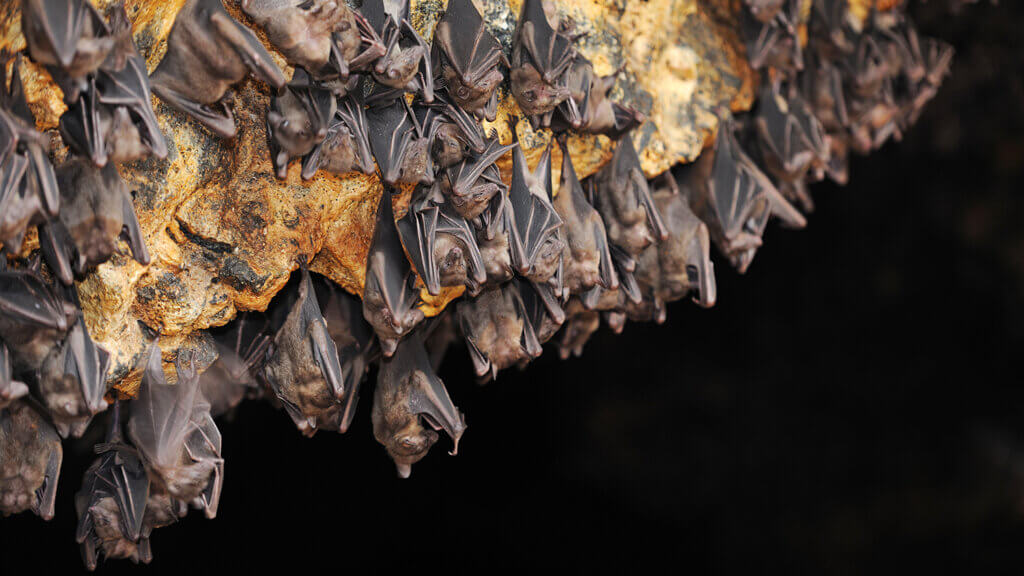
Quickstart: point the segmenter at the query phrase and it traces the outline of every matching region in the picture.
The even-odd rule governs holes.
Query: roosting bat
[[[5,343],[11,354],[12,365],[16,373],[29,372],[39,369],[48,355],[59,346],[79,313],[72,303],[61,301],[51,290],[37,273],[31,270],[0,271],[0,339]]]
[[[544,9],[543,0],[524,0],[513,42],[513,50],[510,68],[510,83],[512,93],[521,109],[535,129],[550,126],[552,113],[556,107],[570,97],[570,90],[564,85],[563,76],[577,55],[573,38],[555,30],[550,23]]]
[[[646,117],[638,111],[610,100],[608,95],[622,69],[610,75],[602,77],[597,76],[590,61],[578,54],[565,73],[563,82],[570,92],[570,97],[557,107],[551,126],[555,132],[562,132],[571,129],[590,134],[601,134],[617,140],[642,123]]]
[[[506,284],[483,292],[474,298],[463,298],[457,305],[457,311],[459,327],[465,338],[477,377],[496,378],[499,370],[529,361],[541,355],[542,348],[534,327],[531,323],[517,285],[513,283]]]
[[[747,37],[748,55],[751,67],[758,69],[766,67],[801,70],[803,66],[803,52],[797,29],[797,25],[802,4],[801,0],[785,0],[784,5],[771,20],[765,21],[748,12],[744,12],[742,18],[742,26]]]
[[[382,179],[389,184],[400,182],[408,183],[429,184],[433,183],[435,175],[431,151],[431,135],[426,133],[409,107],[403,99],[397,99],[382,103],[370,107],[366,114],[371,148],[380,170]]]
[[[560,267],[564,243],[561,238],[562,221],[552,203],[551,146],[549,142],[535,169],[531,174],[521,148],[517,147],[513,150],[513,172],[511,186],[509,190],[509,201],[513,217],[511,241],[511,252],[513,264],[517,273],[533,282],[546,283],[552,280]]]
[[[291,288],[279,310],[286,312],[268,352],[264,373],[271,388],[282,403],[300,431],[311,437],[319,428],[339,429],[339,400],[346,395],[345,382],[336,347],[328,332],[328,326],[321,309],[308,271],[302,267],[299,283]]]
[[[579,302],[585,310],[611,311],[621,309],[627,300],[633,303],[639,303],[642,298],[641,292],[634,274],[636,267],[636,261],[633,256],[615,245],[611,245],[610,249],[612,262],[619,284],[615,289],[606,289],[599,284],[580,294],[570,302],[569,311],[575,311],[572,304]]]
[[[547,342],[559,329],[565,321],[566,315],[558,298],[554,297],[553,292],[550,286],[542,285],[518,278],[513,280],[523,303],[524,315],[532,327],[540,344]]]
[[[0,411],[8,407],[16,400],[24,396],[28,393],[28,387],[22,382],[13,379],[13,374],[12,363],[9,352],[6,345],[0,341]]]
[[[486,148],[485,134],[476,119],[462,108],[451,103],[445,95],[444,90],[435,94],[435,100],[431,105],[422,104],[415,107],[415,111],[419,124],[427,134],[432,134],[432,157],[437,168],[447,168],[456,164],[471,156],[482,154]]]
[[[49,262],[57,269],[72,267],[77,275],[82,275],[92,267],[105,262],[117,251],[119,239],[127,242],[135,260],[144,265],[149,263],[149,255],[135,213],[131,195],[113,164],[98,169],[82,157],[73,157],[58,167],[56,173],[61,192],[63,206],[58,219],[52,220],[41,231],[40,242]]]
[[[414,287],[415,278],[410,264],[404,253],[399,234],[394,219],[390,187],[385,186],[379,205],[376,220],[376,226],[367,259],[365,284],[363,296],[363,313],[365,318],[373,327],[380,342],[383,355],[388,358],[394,354],[400,340],[412,331],[424,318],[423,312],[416,307],[419,302],[418,292]]]
[[[332,92],[319,84],[302,68],[296,68],[291,80],[283,92],[272,98],[267,115],[267,129],[269,149],[276,176],[280,179],[286,178],[288,162],[295,157],[307,156],[324,141],[328,134],[329,127],[337,111],[337,102]]]
[[[97,70],[114,46],[114,39],[110,34],[104,19],[88,0],[21,0],[22,28],[32,59],[48,68],[64,94],[67,104],[77,100],[79,92],[86,89],[86,78]]]
[[[83,561],[89,571],[95,570],[99,559],[129,558],[136,562],[142,560],[139,543],[149,495],[150,482],[145,468],[136,451],[124,442],[120,429],[120,406],[115,404],[111,415],[105,442],[95,447],[99,457],[85,472],[81,487],[75,497],[75,506],[78,518],[76,541],[80,544]]]
[[[236,130],[232,112],[222,100],[231,86],[243,80],[250,72],[268,84],[275,90],[280,90],[286,83],[284,76],[253,32],[233,19],[225,10],[220,0],[188,0],[177,15],[167,42],[167,53],[151,76],[152,90],[170,106],[192,117],[219,137],[228,138],[235,136]]]
[[[0,453],[4,456],[0,461],[0,514],[5,516],[31,510],[45,520],[50,520],[54,514],[54,506],[62,459],[62,448],[58,434],[41,413],[24,401],[18,401],[6,408],[0,409]]]
[[[564,286],[573,294],[582,293],[598,284],[607,289],[617,289],[618,280],[613,268],[608,240],[604,225],[598,213],[585,198],[582,187],[577,177],[564,139],[558,139],[563,158],[559,193],[554,200],[553,204],[564,224],[565,245],[562,257],[564,269]]]
[[[656,252],[656,263],[641,259],[638,263],[637,270],[643,270],[645,266],[657,267],[656,287],[660,301],[671,302],[691,294],[695,303],[706,308],[713,306],[718,298],[713,264],[710,258],[710,237],[707,227],[692,211],[685,196],[663,187],[655,191],[654,198],[658,211],[663,215],[668,234],[663,242],[646,250]],[[675,182],[671,173],[666,173],[664,179]],[[651,280],[643,279],[644,284],[653,285]]]
[[[184,358],[186,353],[180,352],[175,364],[178,380],[176,385],[169,385],[165,379],[159,346],[153,343],[144,358],[145,368],[137,398],[131,402],[128,426],[128,436],[139,451],[153,484],[153,490],[165,491],[173,498],[205,510],[208,517],[215,515],[223,474],[223,460],[220,455],[220,436],[209,414],[210,407],[199,391],[199,381],[192,358]]]
[[[380,38],[361,15],[339,0],[241,0],[240,4],[243,11],[265,30],[270,41],[293,66],[305,68],[317,79],[325,80],[337,77],[347,79],[352,71],[362,71],[385,53],[385,48]]]
[[[503,155],[518,144],[501,145],[495,137],[487,140],[485,150],[478,156],[469,158],[445,170],[439,177],[440,188],[451,203],[457,213],[467,220],[473,220],[480,216],[499,192],[503,193],[506,188],[500,177],[500,173],[495,163]]]
[[[512,261],[511,248],[512,225],[510,212],[507,208],[508,199],[496,196],[494,204],[500,203],[503,207],[500,214],[493,220],[493,224],[477,230],[477,243],[485,266],[486,280],[483,285],[471,287],[470,293],[474,294],[485,288],[501,285],[513,278],[514,272]],[[496,209],[488,207],[488,211]]]
[[[561,336],[557,342],[559,356],[563,361],[572,356],[578,357],[582,355],[583,347],[600,325],[600,313],[596,311],[580,309],[574,313],[569,314],[560,332]]]
[[[370,147],[367,122],[361,101],[355,95],[349,95],[337,102],[337,109],[329,124],[325,138],[310,151],[302,160],[302,178],[306,180],[312,179],[318,170],[322,168],[331,173],[342,174],[357,170],[367,174],[373,174],[376,168]]]
[[[438,439],[438,430],[444,430],[453,441],[454,447],[450,454],[457,453],[458,443],[466,427],[464,417],[453,404],[443,383],[432,368],[420,332],[415,331],[399,343],[393,356],[382,360],[379,371],[372,413],[374,436],[384,447],[395,463],[400,477],[407,478],[411,473],[411,466],[423,458]]]
[[[229,412],[246,397],[258,394],[260,384],[258,376],[262,371],[272,336],[269,332],[269,322],[264,314],[256,312],[242,312],[224,329],[213,334],[218,358],[200,377],[200,386],[203,396],[211,405],[210,411],[212,416],[217,417]]]
[[[473,227],[453,210],[435,186],[428,188],[420,185],[414,193],[407,214],[397,224],[404,245],[419,276],[430,294],[438,295],[442,286],[464,286],[471,287],[482,285],[486,280],[486,273]]]
[[[380,84],[391,89],[385,91],[385,98],[396,97],[405,92],[419,92],[426,103],[432,103],[434,96],[434,76],[427,43],[412,26],[409,20],[409,0],[365,0],[360,10],[372,30],[376,32],[383,42],[385,49],[384,55],[375,61],[372,71],[373,77]]]
[[[53,349],[44,361],[37,375],[39,395],[50,414],[58,433],[63,437],[80,437],[85,431],[94,416],[108,407],[103,397],[107,391],[106,376],[110,356],[104,349],[96,345],[88,333],[83,317],[79,315],[78,319],[72,326],[61,345]]]
[[[661,242],[667,234],[662,218],[655,206],[637,154],[631,139],[625,137],[617,145],[611,161],[593,177],[592,186],[595,207],[602,217],[610,242],[635,256],[653,242]]]
[[[445,13],[436,26],[432,51],[435,72],[444,80],[448,92],[456,105],[477,117],[495,121],[498,101],[496,92],[504,77],[498,68],[499,64],[509,65],[499,42],[487,30],[483,20],[471,0],[450,0]]]

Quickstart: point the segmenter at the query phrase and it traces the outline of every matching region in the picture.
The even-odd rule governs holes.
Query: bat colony
[[[919,35],[900,11],[871,14],[861,31],[849,27],[845,0],[814,0],[805,44],[799,38],[800,0],[747,0],[741,17],[751,65],[761,70],[762,94],[753,112],[733,119],[724,109],[715,143],[695,161],[648,180],[629,134],[645,116],[608,97],[620,74],[600,77],[576,46],[580,35],[541,0],[524,0],[509,55],[491,34],[471,0],[450,0],[429,44],[410,24],[408,0],[365,0],[358,9],[336,0],[237,0],[241,10],[295,69],[288,80],[252,30],[232,17],[219,0],[187,0],[175,20],[162,61],[150,76],[132,38],[130,21],[121,3],[102,14],[86,0],[20,0],[27,55],[4,54],[0,101],[0,314],[0,509],[5,515],[28,510],[50,519],[62,460],[61,438],[81,436],[96,415],[105,412],[106,435],[75,499],[82,556],[91,570],[102,557],[151,561],[150,534],[196,508],[214,518],[224,475],[220,435],[214,420],[246,398],[263,396],[283,407],[302,433],[348,430],[370,365],[377,365],[372,411],[373,433],[405,478],[444,433],[455,451],[467,424],[435,370],[449,345],[463,340],[479,378],[494,379],[503,368],[528,364],[552,338],[562,357],[578,354],[603,318],[618,333],[627,320],[664,322],[668,303],[688,296],[705,308],[717,300],[711,245],[741,272],[751,264],[770,216],[800,228],[813,205],[806,184],[825,178],[846,182],[848,152],[867,153],[912,125],[950,67],[952,48]],[[266,313],[245,313],[214,334],[220,358],[201,374],[187,352],[178,353],[169,383],[156,337],[142,360],[143,379],[137,398],[108,403],[108,354],[91,340],[73,281],[125,249],[141,264],[150,261],[131,196],[115,164],[168,154],[151,105],[151,94],[223,139],[236,135],[229,90],[250,76],[271,87],[267,118],[269,155],[278,178],[299,158],[303,180],[319,173],[378,172],[384,186],[367,263],[362,301],[302,267]],[[49,136],[37,132],[19,75],[23,56],[45,67],[62,89],[67,106],[58,133],[71,155],[59,165],[51,164]],[[499,87],[512,95],[532,128],[551,130],[554,139],[532,169],[515,141],[504,146],[479,123],[496,118]],[[565,142],[570,131],[605,135],[618,142],[612,158],[600,172],[580,182]],[[467,295],[439,317],[426,319],[418,306],[421,286],[431,293],[464,285]],[[397,222],[390,199],[398,182],[416,186],[408,210]],[[40,248],[28,260],[16,259],[30,227],[38,227]],[[503,182],[495,161],[512,154],[512,182]],[[552,182],[553,146],[561,150],[560,182]]]

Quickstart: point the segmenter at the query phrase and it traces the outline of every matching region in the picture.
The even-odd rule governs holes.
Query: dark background
[[[1024,326],[1024,58],[1021,3],[981,4],[950,16],[936,0],[916,10],[921,31],[956,44],[954,74],[905,141],[853,162],[849,186],[816,185],[817,210],[802,233],[772,227],[749,273],[742,277],[719,264],[719,305],[707,312],[685,302],[672,305],[665,326],[630,324],[620,337],[603,330],[587,346],[584,357],[562,362],[552,350],[525,372],[509,372],[483,389],[473,384],[469,361],[456,349],[441,371],[470,424],[457,457],[445,456],[445,440],[402,482],[371,432],[368,393],[350,433],[301,438],[286,415],[258,402],[243,405],[233,422],[221,424],[228,474],[218,519],[208,522],[198,513],[153,535],[154,563],[146,569],[115,561],[101,567],[102,572],[149,574],[278,567],[300,570],[565,568],[637,568],[667,561],[674,571],[741,573],[778,567],[797,573],[857,574],[886,569],[982,574],[1020,572],[1024,559],[1024,383],[1020,374]],[[29,514],[0,521],[0,574],[80,570],[72,498],[89,455],[67,453],[56,519],[48,524]]]

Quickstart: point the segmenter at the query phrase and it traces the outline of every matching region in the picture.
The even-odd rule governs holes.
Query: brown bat
[[[59,436],[43,415],[26,402],[20,400],[0,410],[0,453],[4,456],[0,461],[0,514],[6,516],[30,510],[45,520],[53,518],[55,500],[63,454]]]
[[[373,174],[376,170],[369,140],[367,120],[361,100],[353,93],[337,101],[337,109],[329,123],[326,135],[323,141],[315,146],[302,160],[302,178],[306,180],[312,179],[318,169],[322,168],[330,173],[342,174],[357,170],[367,174]]]
[[[276,317],[284,316],[283,321],[274,322],[279,326],[268,351],[264,372],[269,385],[301,432],[310,437],[320,428],[336,430],[340,427],[340,401],[346,394],[345,383],[336,345],[330,337],[326,320],[321,311],[309,272],[302,267],[299,282],[290,288],[283,302],[279,302]]]
[[[578,357],[582,355],[584,345],[597,330],[600,325],[600,315],[598,311],[581,309],[573,313],[567,312],[567,318],[560,333],[560,338],[557,343],[560,359],[565,360],[572,356]]]
[[[433,370],[420,331],[415,331],[398,344],[393,356],[383,359],[379,370],[372,414],[374,435],[394,461],[400,477],[407,478],[411,473],[411,466],[423,458],[438,439],[438,431],[443,429],[453,441],[452,455],[457,453],[458,443],[466,427],[465,418],[453,404],[443,383]]]
[[[28,388],[24,383],[14,379],[13,374],[12,363],[9,352],[6,345],[0,342],[0,411],[8,407],[16,400],[28,394]]]
[[[563,157],[559,193],[555,198],[553,204],[564,224],[565,243],[562,257],[564,269],[564,287],[572,294],[582,293],[599,284],[604,288],[612,290],[618,287],[618,279],[612,264],[610,249],[605,227],[598,213],[585,197],[571,160],[564,137],[559,142]]]
[[[487,146],[485,134],[476,119],[461,107],[453,104],[444,91],[436,92],[434,102],[430,105],[419,103],[413,105],[418,122],[425,132],[432,135],[431,151],[435,166],[440,169],[447,168],[455,165],[469,157],[482,154]]]
[[[369,108],[366,115],[369,132],[369,141],[383,181],[389,184],[399,183],[430,184],[434,183],[435,173],[431,151],[432,135],[425,131],[404,99],[399,98],[374,105]]]
[[[212,518],[215,514],[223,477],[223,460],[220,455],[220,435],[209,415],[210,406],[199,391],[199,379],[191,357],[185,358],[186,353],[180,353],[175,362],[178,381],[176,385],[169,385],[165,379],[159,346],[154,342],[144,357],[145,367],[137,398],[131,402],[127,428],[129,437],[141,456],[152,482],[151,490],[165,491],[173,498],[205,510],[208,517]]]
[[[260,383],[258,377],[262,372],[266,357],[272,338],[269,328],[269,322],[264,314],[253,312],[242,312],[224,330],[213,332],[218,358],[200,377],[200,385],[203,396],[211,404],[210,413],[215,417],[228,413],[246,397],[258,395]]]
[[[87,77],[95,72],[113,48],[115,42],[103,18],[88,0],[21,0],[22,28],[31,57],[34,61],[47,67],[63,92],[67,104],[76,101],[80,91],[87,89]]]
[[[483,152],[478,156],[468,158],[457,164],[444,170],[439,177],[440,188],[457,213],[467,220],[474,220],[481,216],[499,193],[503,195],[506,189],[495,162],[508,151],[517,146],[517,144],[501,145],[496,138],[489,138]]]
[[[119,240],[126,240],[136,262],[145,265],[149,263],[149,255],[135,213],[131,195],[113,164],[98,169],[84,158],[73,157],[58,167],[56,171],[63,205],[58,218],[50,221],[41,231],[40,242],[49,262],[58,264],[54,268],[61,269],[73,268],[76,274],[83,275],[94,266],[104,263],[117,251]]]
[[[477,377],[495,379],[499,370],[529,361],[540,356],[542,349],[537,333],[531,323],[517,284],[506,283],[500,286],[483,292],[474,298],[464,298],[457,303],[458,324],[465,338]]]
[[[61,437],[80,437],[85,431],[94,416],[108,407],[104,397],[107,391],[106,378],[110,355],[92,340],[85,325],[84,318],[80,314],[60,346],[53,349],[44,361],[37,374],[39,396],[47,409]]]
[[[414,193],[407,214],[397,224],[402,241],[420,278],[431,295],[439,295],[441,287],[462,286],[472,287],[481,285],[487,280],[485,268],[472,226],[454,211],[451,205],[447,203],[435,184],[429,188],[420,185]]]
[[[513,50],[510,68],[510,84],[512,93],[522,111],[529,119],[534,129],[550,126],[553,112],[557,106],[568,99],[571,94],[562,77],[578,55],[574,47],[574,38],[556,30],[550,23],[542,0],[524,0],[513,40]]]
[[[377,59],[372,69],[373,78],[384,87],[381,97],[388,99],[399,96],[404,92],[418,92],[426,103],[432,103],[434,96],[434,74],[427,43],[412,26],[409,20],[409,0],[364,0],[360,10],[372,30],[376,32],[383,42],[385,49],[384,55]]]
[[[376,221],[376,227],[367,258],[366,278],[363,296],[363,313],[365,318],[374,329],[380,342],[383,355],[388,359],[394,354],[400,340],[410,333],[424,318],[423,312],[417,308],[419,301],[418,291],[414,287],[415,278],[409,261],[405,256],[394,218],[390,187],[385,186],[380,200]]]
[[[94,76],[85,81],[87,87],[60,118],[60,132],[65,143],[75,152],[91,159],[96,166],[103,167],[108,161],[119,163],[131,161],[150,156],[165,158],[167,154],[166,144],[151,106],[151,94],[148,74],[145,61],[139,53],[131,37],[131,25],[122,2],[113,6],[110,13],[110,33],[116,42]]]
[[[509,65],[499,42],[487,30],[484,22],[471,0],[450,0],[445,13],[437,24],[432,48],[433,68],[446,85],[447,90],[455,104],[478,118],[495,121],[498,101],[497,89],[505,77],[498,68],[499,64]]]
[[[270,41],[292,65],[306,69],[317,79],[325,80],[337,77],[347,79],[352,71],[362,71],[386,53],[380,38],[361,15],[347,6],[343,1],[333,0],[241,0],[240,5],[243,11],[265,30]]]
[[[513,148],[513,172],[511,186],[509,190],[509,204],[512,212],[511,241],[511,253],[514,267],[517,273],[530,281],[542,284],[560,280],[555,277],[562,264],[562,253],[565,247],[561,237],[563,223],[552,203],[551,146],[549,142],[534,171],[530,172],[524,155],[520,147]]]
[[[741,23],[747,40],[748,56],[751,67],[758,69],[769,67],[790,70],[802,70],[804,57],[797,27],[799,20],[802,0],[784,0],[784,5],[774,18],[766,22],[746,11],[742,14]]]
[[[745,5],[752,15],[759,21],[764,23],[768,23],[774,20],[779,14],[787,0],[745,0]]]
[[[634,146],[630,138],[623,138],[617,145],[610,162],[592,178],[590,187],[593,192],[594,205],[602,217],[610,242],[635,256],[652,243],[664,240],[667,235],[667,230],[658,211],[655,207]]]
[[[15,373],[33,372],[39,369],[51,352],[58,348],[79,314],[74,305],[57,297],[37,272],[28,269],[0,271],[0,338],[9,350],[13,368]]]
[[[513,280],[523,303],[524,315],[527,321],[534,331],[538,342],[543,344],[552,338],[565,321],[566,315],[558,298],[554,296],[552,287],[517,278]]]
[[[675,190],[675,182],[671,173],[666,173],[664,179],[672,183],[660,185],[653,194],[654,201],[666,224],[667,238],[657,245],[649,247],[645,253],[653,252],[657,259],[640,259],[637,264],[638,271],[648,267],[657,267],[657,278],[656,282],[641,273],[640,283],[656,288],[659,300],[666,302],[678,300],[689,294],[698,305],[707,308],[714,306],[718,297],[713,263],[710,258],[711,239],[707,226],[693,213],[685,196]]]
[[[194,119],[219,137],[228,138],[235,136],[236,128],[232,113],[223,99],[228,90],[251,73],[271,86],[277,92],[287,83],[284,76],[253,32],[233,19],[226,11],[220,0],[188,0],[178,13],[168,38],[166,54],[151,76],[152,91],[172,107]]]
[[[556,132],[563,132],[570,129],[589,134],[602,134],[616,141],[646,120],[644,115],[634,109],[612,101],[607,97],[622,70],[621,68],[611,75],[600,77],[596,75],[591,62],[578,54],[564,75],[563,82],[570,92],[570,97],[558,106],[550,127]]]
[[[329,127],[337,111],[337,102],[332,92],[312,79],[304,69],[296,67],[291,81],[279,95],[272,97],[267,115],[268,145],[276,176],[280,179],[285,179],[287,175],[287,167],[290,159],[309,155],[324,142],[328,134]]]

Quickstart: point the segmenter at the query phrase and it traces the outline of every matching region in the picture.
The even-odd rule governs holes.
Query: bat
[[[32,59],[47,68],[63,92],[66,103],[74,102],[78,97],[79,92],[86,89],[86,78],[97,70],[113,48],[115,42],[102,16],[88,0],[21,0],[22,30]]]
[[[51,352],[58,348],[79,314],[74,305],[58,298],[37,272],[28,269],[0,271],[0,338],[10,352],[11,364],[15,373],[33,372],[39,369]]]
[[[335,114],[329,122],[325,138],[303,157],[301,177],[306,180],[312,179],[320,168],[335,174],[342,174],[357,170],[366,174],[373,174],[376,170],[370,146],[366,116],[361,101],[354,95],[349,95],[337,102]]]
[[[13,374],[12,363],[9,352],[6,345],[0,342],[0,411],[9,406],[16,400],[26,395],[29,391],[27,386],[22,382],[14,379]]]
[[[89,157],[96,166],[103,167],[108,161],[120,163],[151,156],[166,158],[167,147],[151,105],[151,92],[146,64],[132,40],[130,23],[122,2],[114,5],[110,12],[110,33],[116,42],[94,76],[87,80],[87,87],[61,117],[60,130],[63,140],[76,153]]]
[[[617,145],[610,162],[592,178],[590,187],[595,206],[603,220],[609,241],[634,257],[652,243],[664,240],[667,235],[666,227],[654,203],[636,151],[630,138],[623,138]]]
[[[536,283],[516,277],[513,282],[523,303],[524,318],[535,333],[537,341],[542,344],[550,340],[563,324],[566,316],[559,300],[550,286]]]
[[[419,303],[419,293],[414,287],[414,275],[410,264],[404,253],[394,216],[391,200],[392,193],[390,187],[385,186],[380,201],[376,218],[376,226],[368,254],[363,295],[363,314],[366,320],[374,329],[378,337],[384,357],[389,358],[394,354],[400,340],[410,333],[424,318],[423,312],[416,307]]]
[[[393,356],[383,359],[379,370],[372,414],[374,436],[394,461],[400,478],[408,478],[413,464],[421,460],[438,439],[438,431],[443,429],[453,441],[452,455],[457,453],[459,441],[466,428],[464,416],[454,405],[443,383],[433,370],[420,331],[415,331],[398,344]]]
[[[469,287],[481,285],[486,281],[486,272],[473,227],[447,203],[435,184],[429,188],[420,185],[414,193],[407,214],[396,223],[406,252],[411,256],[414,268],[430,294],[437,295],[442,287],[464,285]]]
[[[495,121],[498,101],[497,89],[505,77],[498,68],[499,64],[510,65],[495,37],[488,32],[482,18],[471,0],[450,0],[446,10],[436,27],[432,50],[433,68],[445,84],[453,102],[460,108],[481,119]]]
[[[571,294],[580,294],[599,284],[606,289],[613,290],[618,287],[618,280],[613,267],[609,245],[605,227],[598,213],[586,198],[573,166],[565,139],[558,139],[562,154],[562,164],[559,193],[552,204],[562,220],[565,239],[562,257],[564,269],[564,286]]]
[[[104,443],[95,446],[98,457],[86,471],[81,486],[75,497],[75,505],[78,521],[75,539],[80,545],[83,561],[89,571],[94,571],[101,556],[106,559],[129,558],[136,562],[140,561],[139,544],[149,496],[150,483],[145,467],[134,449],[124,442],[120,428],[120,405],[115,403],[108,425],[108,431]]]
[[[512,57],[510,67],[510,85],[512,94],[522,111],[529,119],[534,129],[550,126],[552,114],[556,107],[570,97],[570,90],[564,83],[562,77],[577,56],[574,46],[574,38],[555,30],[548,19],[542,0],[524,0],[514,36]]]
[[[511,254],[514,268],[518,274],[533,282],[544,283],[552,281],[561,265],[561,257],[565,246],[560,234],[563,223],[552,203],[551,145],[549,142],[534,171],[530,172],[525,156],[520,147],[513,148],[513,174],[508,196],[512,214]]]
[[[506,188],[500,177],[500,173],[495,162],[508,151],[517,146],[517,144],[501,145],[496,138],[489,138],[486,143],[484,151],[476,157],[467,158],[461,162],[444,170],[438,179],[442,193],[446,196],[457,213],[467,220],[474,220],[484,212],[494,197],[500,193],[503,195]]]
[[[612,101],[607,97],[623,69],[621,68],[611,75],[600,77],[595,74],[592,63],[581,55],[577,55],[563,77],[563,81],[570,93],[570,97],[558,106],[552,119],[551,128],[556,132],[563,132],[570,129],[589,134],[602,134],[616,141],[646,120],[645,116],[636,110]]]
[[[412,26],[409,20],[409,0],[365,0],[360,9],[371,29],[377,33],[384,45],[384,54],[376,60],[372,68],[372,76],[378,83],[386,88],[383,97],[390,99],[398,96],[405,92],[419,93],[427,104],[434,100],[434,77],[428,44]]]
[[[600,312],[585,309],[581,309],[573,313],[567,311],[567,319],[563,325],[557,345],[560,359],[565,360],[572,356],[578,357],[582,355],[583,348],[592,335],[596,332],[600,325]]]
[[[59,436],[43,415],[25,401],[17,401],[0,411],[0,453],[5,456],[0,462],[0,514],[5,516],[30,510],[45,520],[53,519],[56,494],[63,454]]]
[[[276,176],[280,179],[286,179],[288,164],[291,158],[307,156],[326,139],[330,125],[337,112],[337,103],[333,93],[318,83],[302,68],[296,68],[291,81],[279,95],[272,97],[267,115],[268,145]]]
[[[77,321],[72,325],[61,345],[53,349],[44,361],[37,375],[39,394],[53,421],[54,425],[61,437],[80,437],[85,431],[94,416],[108,407],[104,397],[107,391],[106,376],[110,355],[101,347],[97,346],[88,333],[83,316],[79,314]]]
[[[284,76],[253,32],[233,19],[227,12],[220,0],[188,0],[177,15],[168,38],[166,54],[150,77],[153,92],[171,107],[191,117],[220,138],[232,138],[237,131],[231,111],[223,99],[230,87],[242,81],[250,72],[278,92],[286,83]]]
[[[210,404],[202,397],[193,358],[187,353],[179,353],[175,365],[178,381],[176,385],[166,383],[158,343],[153,343],[144,357],[145,366],[137,398],[131,402],[127,427],[128,437],[137,449],[153,483],[150,491],[165,491],[171,498],[206,509],[208,518],[216,509],[216,502],[209,499],[218,496],[222,479],[223,461],[219,455],[220,436],[209,417]]]
[[[653,194],[658,211],[663,214],[667,233],[666,239],[659,244],[648,248],[656,256],[649,260],[639,259],[636,268],[641,271],[646,265],[657,269],[657,281],[653,282],[647,278],[642,278],[643,284],[656,286],[659,300],[665,302],[675,301],[691,294],[694,302],[705,308],[713,307],[717,298],[717,290],[713,264],[710,258],[711,239],[707,226],[693,213],[685,196],[661,185]],[[675,183],[672,173],[666,173],[665,179],[671,181],[674,189]]]
[[[285,314],[283,322],[274,322],[279,326],[268,351],[266,363],[263,370],[268,383],[278,399],[283,403],[289,415],[303,434],[311,437],[319,428],[338,429],[339,401],[346,394],[345,382],[336,347],[328,332],[328,326],[320,307],[309,272],[302,267],[299,282],[290,288],[283,301],[279,303],[277,316]]]
[[[741,149],[734,133],[734,122],[725,117],[720,122],[713,148],[705,151],[693,165],[679,167],[676,178],[694,213],[707,225],[713,241],[719,249],[741,273],[746,271],[762,242],[761,237],[772,209],[768,197],[770,190],[780,197],[769,179]]]
[[[396,99],[370,107],[366,114],[370,145],[384,181],[390,185],[400,182],[418,184],[432,184],[434,180],[434,167],[431,152],[431,135],[425,132],[406,102],[402,99]]]
[[[118,249],[120,239],[127,242],[134,259],[141,264],[148,265],[150,258],[134,210],[132,198],[125,184],[112,163],[98,169],[83,157],[72,157],[57,168],[56,173],[63,205],[58,218],[49,221],[40,235],[40,243],[50,262],[57,262],[57,269],[71,266],[76,274],[83,275],[91,268],[107,261]]]
[[[478,294],[481,290],[503,284],[513,278],[514,273],[511,250],[513,222],[508,197],[502,192],[494,196],[478,219],[473,222],[476,232],[476,243],[479,248],[484,265],[486,280],[483,284],[470,286],[468,291],[470,295]]]
[[[318,81],[336,78],[347,79],[352,71],[361,71],[385,53],[385,48],[380,38],[361,15],[342,2],[334,0],[240,0],[241,8],[254,22],[265,30],[270,41],[293,66],[307,69]]]
[[[770,67],[789,70],[803,70],[803,51],[799,38],[797,27],[800,17],[802,0],[784,0],[784,5],[771,21],[765,22],[755,16],[750,12],[744,10],[741,20],[741,26],[747,39],[748,57],[751,67],[755,69]]]
[[[485,134],[476,119],[462,108],[449,101],[445,91],[440,91],[435,94],[435,100],[431,105],[421,104],[414,108],[420,126],[428,133],[433,135],[431,146],[432,157],[437,168],[447,168],[455,165],[469,157],[482,154],[486,148]]]
[[[610,250],[612,263],[620,284],[614,289],[605,289],[599,284],[580,294],[576,298],[585,310],[611,311],[621,309],[627,299],[634,303],[638,303],[642,298],[639,286],[635,278],[636,261],[634,257],[619,247],[611,245]]]
[[[770,23],[777,17],[785,4],[786,0],[745,0],[745,4],[750,13],[759,21],[763,23]]]
[[[219,358],[200,376],[200,386],[203,397],[211,404],[210,412],[212,416],[217,417],[229,412],[247,396],[257,395],[259,391],[258,377],[262,372],[272,337],[269,331],[269,321],[263,313],[242,312],[224,330],[213,333],[214,343]]]
[[[499,370],[539,357],[542,352],[541,344],[527,314],[524,303],[517,285],[513,283],[508,283],[483,292],[473,298],[462,298],[457,305],[458,324],[467,344],[476,375],[488,379],[496,379]]]

